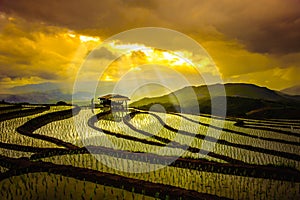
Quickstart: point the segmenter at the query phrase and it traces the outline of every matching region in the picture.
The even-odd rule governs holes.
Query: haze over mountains
[[[46,82],[47,83],[36,84],[32,84],[21,86],[14,87],[10,89],[11,93],[12,94],[0,94],[0,99],[9,102],[17,103],[24,102],[40,104],[55,103],[58,101],[64,101],[71,102],[72,100],[72,95],[70,91],[70,86],[62,86],[64,85],[54,83]],[[87,92],[79,92],[75,94],[74,95],[75,99],[77,99],[80,101],[90,101],[93,95],[91,93]]]

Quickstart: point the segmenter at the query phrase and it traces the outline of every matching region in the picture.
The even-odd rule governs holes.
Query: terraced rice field
[[[220,119],[206,115],[197,116],[184,114],[150,112],[131,110],[114,119],[111,113],[100,110],[83,109],[69,106],[53,106],[46,108],[42,106],[30,107],[9,107],[2,105],[0,109],[2,120],[0,120],[0,193],[1,199],[69,199],[73,198],[78,199],[300,199],[300,121],[294,120],[263,120],[243,119],[244,125],[238,126],[230,119],[225,120],[223,128],[219,125],[223,123]]]

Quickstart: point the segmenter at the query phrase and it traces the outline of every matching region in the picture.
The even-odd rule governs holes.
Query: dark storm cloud
[[[271,51],[269,52],[279,53],[283,52],[286,53],[299,52],[300,50],[300,15],[293,18],[289,20],[283,19],[279,22],[275,23],[266,24],[261,28],[262,34],[258,34],[253,37],[245,38],[246,44],[255,51],[260,52],[266,52]]]
[[[281,53],[286,53],[300,51],[300,45],[296,45],[300,42],[300,0],[263,0],[259,1],[245,0],[241,1],[233,0],[213,0],[205,1],[191,0],[189,1],[174,1],[168,4],[163,0],[157,12],[160,14],[160,17],[174,25],[175,24],[183,30],[187,32],[202,32],[209,27],[214,28],[228,38],[237,40],[246,45],[249,50],[258,52]]]
[[[18,1],[2,0],[0,10],[12,14],[17,14],[29,20],[37,20],[54,25],[67,27],[71,29],[83,31],[84,32],[89,31],[103,35],[109,35],[113,33],[117,33],[134,27],[138,24],[142,25],[146,20],[144,19],[149,19],[149,22],[156,22],[155,17],[151,16],[148,16],[146,7],[153,8],[152,3],[150,2],[144,5],[140,3],[136,4],[132,1],[114,0],[71,0],[57,1],[47,0],[43,1],[35,0],[20,0]],[[148,23],[149,26],[152,23]]]
[[[218,27],[221,32],[228,36],[239,40],[246,44],[249,50],[264,53],[264,52],[275,53],[284,53],[299,52],[300,48],[300,24],[300,12],[298,8],[300,7],[300,1],[296,0],[289,0],[285,1],[261,1],[260,4],[250,3],[243,8],[240,12],[229,14],[229,15],[232,20],[229,20],[228,23],[220,24]]]
[[[246,0],[242,1],[230,0],[199,0],[179,1],[159,0],[137,1],[131,0],[127,1],[123,0],[66,0],[60,1],[46,0],[42,1],[38,0],[20,0],[16,1],[6,0],[1,0],[0,10],[9,13],[14,13],[31,20],[38,20],[55,25],[62,26],[92,34],[100,34],[108,36],[132,28],[144,26],[161,26],[178,30],[188,34],[203,30],[210,26],[214,27],[226,36],[232,39],[237,39],[247,46],[248,49],[256,52],[287,53],[300,51],[300,13],[299,9],[300,5],[300,0],[264,0],[258,1]]]

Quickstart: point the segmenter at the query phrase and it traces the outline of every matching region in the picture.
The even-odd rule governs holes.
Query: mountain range
[[[281,90],[281,92],[292,95],[300,95],[300,85],[296,85],[288,88],[284,88],[286,89]]]
[[[267,88],[251,84],[237,83],[228,83],[223,85],[219,84],[211,85],[194,86],[186,87],[162,96],[151,98],[144,98],[130,104],[130,107],[147,110],[151,109],[155,109],[154,105],[159,104],[164,107],[165,110],[169,112],[183,112],[193,114],[197,114],[202,113],[211,114],[212,106],[212,100],[216,103],[214,108],[215,110],[222,109],[225,103],[227,108],[227,116],[263,118],[287,118],[291,119],[300,118],[300,96],[294,95],[289,95],[279,91],[275,91]],[[226,93],[224,97],[223,89],[225,89]]]
[[[237,83],[228,83],[223,85],[219,84],[195,86],[188,86],[165,95],[154,97],[146,97],[131,103],[130,107],[148,110],[158,108],[152,105],[160,104],[166,111],[173,112],[183,112],[194,114],[199,114],[199,108],[201,113],[211,114],[212,104],[212,100],[216,103],[214,108],[215,110],[222,109],[222,108],[226,102],[227,111],[227,115],[231,116],[269,118],[290,118],[288,119],[300,118],[300,95],[290,95],[291,91],[295,92],[297,87],[279,91],[272,90],[268,88],[258,86],[253,84]],[[16,103],[24,102],[40,104],[54,103],[61,101],[72,102],[72,97],[78,102],[83,102],[87,105],[94,96],[88,92],[78,92],[75,94],[64,92],[60,89],[60,86],[52,83],[43,83],[45,84],[30,85],[12,88],[11,91],[16,94],[0,94],[0,100]],[[225,89],[226,93],[225,95],[223,89]]]
[[[34,84],[28,84],[26,85],[13,87],[9,89],[7,94],[0,94],[0,100],[2,100],[13,103],[21,103],[23,102],[37,104],[51,104],[55,103],[59,101],[65,101],[69,103],[73,100],[77,103],[81,105],[85,105],[91,102],[91,99],[94,98],[94,93],[87,91],[83,91],[87,89],[79,90],[72,95],[73,85],[70,85],[61,83],[57,83],[45,82],[46,83]],[[85,88],[89,88],[89,85],[86,85]]]

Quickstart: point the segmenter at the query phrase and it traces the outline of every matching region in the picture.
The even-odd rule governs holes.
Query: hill
[[[293,96],[289,95],[263,87],[251,84],[232,83],[224,84],[224,87],[226,92],[227,110],[227,115],[230,116],[249,117],[264,118],[264,116],[268,118],[299,118],[300,110],[300,100],[299,96]],[[153,104],[161,104],[168,112],[176,112],[183,111],[192,114],[198,114],[197,108],[199,108],[201,113],[211,114],[211,101],[217,102],[216,105],[216,109],[221,109],[222,105],[224,102],[224,94],[222,91],[223,86],[219,84],[214,85],[208,85],[186,87],[169,94],[163,96],[151,98],[145,98],[130,104],[131,107],[147,110],[149,110]],[[192,99],[196,96],[196,101]],[[263,113],[269,113],[266,115]]]
[[[58,90],[62,87],[59,85],[54,83],[46,82],[45,83],[35,84],[29,84],[21,86],[17,86],[10,88],[10,91],[14,94],[22,94],[35,93],[39,92],[41,93],[47,91],[51,91]]]
[[[63,93],[58,90],[51,90],[53,91],[39,92],[32,92],[20,94],[0,94],[0,99],[9,102],[15,103],[26,102],[36,104],[54,103],[58,101],[59,100],[70,102],[72,98],[71,97],[70,95],[66,94]]]
[[[281,92],[291,95],[300,95],[300,85],[296,85],[296,86],[291,87],[283,89],[282,91],[281,89]]]
[[[57,89],[58,90],[52,90],[41,92],[31,92],[20,94],[0,94],[0,100],[4,100],[7,102],[17,103],[26,102],[36,104],[50,104],[55,103],[58,101],[62,101],[71,102],[72,100],[72,94],[64,93],[61,91]],[[74,99],[78,101],[90,102],[90,99],[94,97],[91,93],[85,92],[78,92],[73,95]]]

